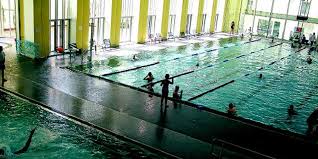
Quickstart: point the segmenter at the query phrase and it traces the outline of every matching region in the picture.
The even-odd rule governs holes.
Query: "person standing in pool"
[[[149,94],[149,97],[153,97],[154,89],[153,88],[154,84],[152,83],[150,83],[147,88],[150,93],[151,91],[151,94]]]
[[[176,86],[174,91],[173,94],[173,98],[179,100],[183,99],[182,98],[183,91],[181,89],[180,95],[179,92],[179,86]]]
[[[153,81],[154,79],[154,78],[151,72],[147,73],[149,74],[143,79],[145,80],[149,81],[147,82],[149,83]]]
[[[169,92],[169,84],[173,84],[174,83],[174,79],[172,77],[172,81],[169,80],[170,76],[171,75],[167,74],[166,73],[165,78],[162,82],[161,84],[162,88],[162,92],[161,105],[162,106],[164,98],[165,100],[165,106],[167,106],[167,100]]]
[[[237,114],[236,110],[236,106],[232,103],[230,103],[228,107],[227,113],[231,116],[236,116],[236,112]]]
[[[306,60],[308,64],[311,64],[312,63],[312,59],[309,55]]]
[[[235,23],[236,22],[232,21],[231,26],[231,34],[234,34]]]
[[[259,77],[259,79],[262,79],[263,78],[263,74],[260,74]]]
[[[310,115],[307,119],[308,130],[306,131],[310,134],[312,134],[315,126],[317,126],[318,122],[318,108],[316,108]]]
[[[294,105],[290,105],[288,109],[288,119],[291,119],[293,116],[298,114],[294,108]]]
[[[4,77],[5,63],[5,54],[3,50],[3,48],[4,47],[0,46],[0,68],[2,72],[2,83],[6,81],[7,81]]]
[[[13,152],[11,152],[9,147],[0,147],[0,158],[5,158],[12,157],[14,155],[19,155],[26,152],[28,149],[31,143],[33,135],[36,129],[37,128],[35,128],[31,130],[29,137],[24,147],[17,151],[12,153]]]

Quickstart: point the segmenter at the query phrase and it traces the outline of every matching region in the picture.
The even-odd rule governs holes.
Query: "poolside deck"
[[[196,108],[186,105],[181,105],[175,108],[170,101],[169,106],[166,111],[160,108],[160,98],[155,96],[150,98],[148,94],[136,90],[110,83],[104,80],[91,77],[60,68],[60,66],[68,65],[69,59],[55,58],[51,58],[44,62],[36,62],[23,58],[17,58],[14,54],[10,54],[7,62],[6,78],[9,80],[4,84],[4,88],[20,94],[49,106],[53,109],[70,115],[122,136],[126,137],[181,158],[209,158],[210,154],[212,139],[217,138],[221,139],[279,158],[298,158],[311,158],[315,155],[318,146],[306,138],[299,136],[288,136],[278,132],[265,130],[260,126],[255,126],[217,114],[200,110]]]

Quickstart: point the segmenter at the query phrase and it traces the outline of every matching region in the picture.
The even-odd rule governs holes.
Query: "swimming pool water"
[[[318,69],[316,60],[310,65],[306,64],[307,51],[305,50],[298,53],[296,49],[291,48],[289,44],[279,42],[271,43],[270,40],[264,39],[246,44],[244,41],[226,41],[220,45],[216,42],[209,46],[205,43],[203,48],[198,48],[199,52],[195,51],[189,46],[185,48],[186,52],[175,50],[171,52],[162,51],[162,55],[156,55],[160,63],[156,65],[145,67],[130,71],[101,77],[114,81],[145,89],[144,85],[148,82],[142,79],[151,71],[154,76],[156,81],[163,79],[165,74],[178,77],[174,78],[175,84],[169,88],[171,96],[175,86],[178,85],[184,93],[183,100],[189,100],[193,103],[219,111],[226,112],[229,103],[233,103],[237,106],[238,116],[252,120],[281,129],[287,130],[301,134],[305,134],[307,127],[306,120],[309,115],[316,107],[318,86],[318,82],[317,73]],[[287,110],[290,104],[294,104],[299,115],[287,120]],[[209,93],[202,95],[202,94],[232,80],[234,80],[234,82]],[[161,93],[161,88],[159,83],[154,86],[155,93]],[[263,79],[258,79],[260,72],[264,75]],[[314,59],[318,58],[316,54],[311,55]],[[187,72],[191,72],[185,75],[177,76]],[[215,48],[220,48],[213,51],[207,51]],[[148,52],[150,57],[153,52]],[[176,57],[179,59],[170,60]],[[195,65],[199,62],[199,66]],[[160,54],[160,51],[155,53]]]
[[[22,158],[20,159],[39,158],[51,159],[64,158],[70,159],[74,158],[78,159],[101,158],[163,158],[140,147],[131,143],[123,141],[113,136],[102,133],[93,129],[78,125],[66,119],[44,110],[30,103],[15,97],[0,92],[0,128],[1,132],[0,139],[0,147],[10,148],[12,152],[13,152],[23,147],[29,135],[31,129],[37,128],[34,134],[31,145],[28,151],[18,156],[12,156],[8,158]]]
[[[125,49],[124,52],[131,53],[131,55],[127,56],[111,56],[105,60],[98,60],[94,61],[90,64],[79,65],[73,66],[71,68],[82,71],[82,72],[97,75],[101,75],[118,71],[120,71],[141,66],[152,64],[160,61],[161,62],[168,61],[172,59],[188,56],[195,53],[200,53],[204,52],[208,49],[223,47],[230,47],[236,44],[240,44],[246,42],[246,40],[243,41],[236,38],[230,39],[221,39],[218,41],[209,41],[200,43],[188,44],[184,44],[178,47],[169,47],[165,49],[162,49],[158,51],[140,51],[136,56],[137,60],[133,60],[133,56],[134,52],[130,50]]]

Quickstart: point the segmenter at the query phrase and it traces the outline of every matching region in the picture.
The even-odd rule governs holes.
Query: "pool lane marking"
[[[194,70],[186,72],[185,72],[181,74],[176,75],[169,78],[170,79],[178,77],[185,75],[201,70],[215,66],[220,64],[223,63],[227,62],[231,60],[236,59],[236,57],[228,59],[227,59],[218,63],[214,64],[214,65],[212,64],[205,67],[204,67]],[[253,52],[246,54],[243,55],[245,56],[239,55],[242,57],[253,54],[254,53],[255,53],[266,50],[267,49],[278,46],[284,44],[282,43],[277,43],[279,44],[272,45],[262,50],[253,51]],[[161,82],[164,80],[162,80],[155,82],[146,84],[141,86],[142,87],[146,87],[150,85],[151,84],[156,84]]]
[[[220,47],[215,49],[211,49],[205,50],[201,52],[192,54],[190,55],[179,57],[172,59],[164,61],[159,61],[154,63],[141,66],[139,66],[132,68],[120,71],[119,71],[108,73],[101,75],[102,76],[108,76],[121,73],[127,72],[151,66],[156,65],[162,62],[167,62],[177,60],[188,57],[194,56],[198,56],[198,55],[207,53],[219,50],[223,48],[229,48],[229,45],[228,47]],[[230,46],[231,47],[243,45],[245,44],[254,42],[259,41],[262,39],[260,38],[258,39],[257,39],[250,41],[246,41],[248,42],[234,44],[233,46]]]
[[[119,71],[114,72],[101,75],[102,76],[107,76],[115,74],[117,74],[130,71],[136,70],[142,68],[151,66],[159,64],[161,62],[157,62],[153,63],[145,65],[135,67],[130,69]]]
[[[106,76],[122,73],[131,71],[146,67],[147,67],[159,64],[160,63],[159,61],[154,63],[141,66],[139,66],[132,68],[120,71],[119,71],[108,73],[101,75],[102,76]],[[197,53],[196,53],[186,56],[179,57],[172,59],[164,61],[161,62],[167,62],[181,59],[182,58],[194,56],[196,56],[200,54],[204,54],[209,52],[216,51],[223,48],[224,47],[220,47],[215,49],[210,49]],[[249,43],[254,42],[261,40],[261,38],[255,40],[242,43],[233,45],[234,46],[232,47],[237,46]]]
[[[250,41],[248,41],[241,43],[237,43],[232,46],[229,46],[225,47],[227,46],[220,47],[213,49],[209,49],[203,50],[203,51],[188,55],[179,57],[172,59],[164,61],[162,62],[167,62],[177,60],[188,57],[202,55],[200,54],[205,54],[207,53],[216,51],[221,49],[228,48],[229,48],[242,45],[254,42],[260,41],[262,39],[260,38]]]
[[[258,69],[258,70],[251,73],[248,73],[242,76],[232,80],[231,81],[218,86],[213,88],[213,89],[210,90],[200,94],[189,99],[187,100],[190,101],[191,101],[205,95],[214,91],[221,88],[226,86],[232,83],[233,83],[239,79],[243,77],[246,77],[259,71],[260,70],[264,69],[266,65],[265,66],[262,67]],[[279,61],[284,60],[282,59],[287,59],[289,57],[293,55],[294,54],[288,54],[290,55],[281,58],[268,64],[267,65],[268,66],[270,66],[278,62]],[[305,49],[303,48],[302,49],[295,51],[297,52],[299,52]]]
[[[230,80],[232,81],[227,82],[212,89],[202,93],[187,100],[190,101],[191,101],[205,95],[214,91],[220,88],[225,87],[225,86],[230,84],[236,81],[234,80]]]

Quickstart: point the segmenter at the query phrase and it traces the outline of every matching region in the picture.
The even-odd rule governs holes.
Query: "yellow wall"
[[[137,42],[141,44],[145,43],[146,38],[147,34],[147,25],[148,9],[148,2],[149,4],[148,0],[140,0],[140,8],[139,19],[138,36],[138,40]]]
[[[187,18],[188,10],[188,6],[189,0],[183,0],[182,7],[181,21],[180,28],[180,35],[183,31],[184,34],[186,31]]]
[[[112,13],[111,20],[111,26],[110,39],[111,47],[118,47],[120,42],[120,34],[121,16],[122,4],[122,0],[113,0],[112,3],[112,10],[111,15]]]
[[[25,25],[24,18],[24,0],[20,0],[19,2],[19,6],[20,12],[19,11],[20,24],[19,33],[20,31],[20,36],[21,40],[24,40],[24,35],[25,37],[24,32]]]
[[[169,18],[170,12],[169,14],[170,10],[170,0],[164,0],[163,5],[162,19],[161,34],[162,37],[165,41],[167,38],[168,32]]]
[[[39,46],[40,55],[39,53],[40,58],[44,58],[48,56],[50,51],[49,47],[50,41],[50,33],[49,8],[50,4],[48,3],[51,1],[47,0],[34,0],[34,43],[38,44]]]
[[[89,25],[90,7],[90,0],[77,0],[77,10],[76,29],[76,39],[77,47],[80,48],[84,49],[88,49],[89,39],[88,40],[89,34]]]
[[[215,23],[217,8],[218,0],[213,0],[212,13],[211,18],[210,29],[210,33],[214,33],[215,31]]]
[[[231,28],[230,27],[232,21],[236,22],[235,23],[235,27],[234,32],[238,32],[239,21],[240,15],[240,11],[242,0],[226,0],[225,3],[224,13],[222,29],[223,32],[230,32]]]
[[[197,23],[196,27],[196,31],[197,33],[201,33],[202,32],[201,28],[202,30],[202,20],[203,14],[204,4],[204,0],[199,0],[198,13]]]

